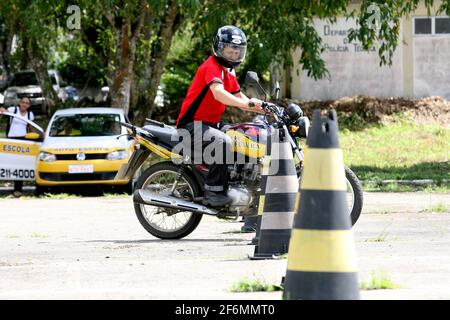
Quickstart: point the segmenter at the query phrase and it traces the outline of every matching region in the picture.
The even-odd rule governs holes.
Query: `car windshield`
[[[56,116],[53,122],[52,122],[49,135],[53,137],[74,136],[110,136],[119,135],[121,132],[121,127],[119,123],[121,117],[117,114],[76,114],[74,115],[64,115]]]
[[[11,86],[21,86],[34,85],[38,85],[38,82],[35,73],[31,72],[26,72],[28,73],[19,73],[14,76],[14,78],[11,83]]]

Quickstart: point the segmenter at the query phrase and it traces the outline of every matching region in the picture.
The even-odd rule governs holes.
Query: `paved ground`
[[[260,278],[277,285],[286,271],[287,260],[250,261],[247,257],[253,254],[254,246],[249,244],[253,234],[239,234],[242,223],[221,221],[207,216],[187,239],[173,241],[162,241],[151,236],[142,228],[134,214],[131,197],[92,197],[63,199],[22,199],[0,198],[0,299],[281,299],[281,293],[233,293],[228,290],[231,285],[244,278]],[[372,272],[382,272],[401,288],[391,290],[361,290],[362,299],[450,299],[450,196],[442,194],[400,194],[366,193],[364,211],[354,230],[361,280],[370,279]],[[433,213],[426,211],[438,204],[446,205],[447,211]]]

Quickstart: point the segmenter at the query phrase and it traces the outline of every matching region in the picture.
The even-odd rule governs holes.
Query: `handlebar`
[[[265,112],[272,113],[273,113],[280,117],[281,115],[282,117],[282,113],[280,110],[278,106],[272,103],[263,101],[262,104],[262,108]],[[248,103],[248,107],[254,107],[255,105],[255,103],[250,101]]]
[[[140,135],[152,138],[154,138],[154,135],[146,130],[142,128],[132,125],[131,124],[119,121],[119,124],[131,130],[132,131],[131,134],[127,134],[133,137],[137,136],[135,135]]]
[[[267,112],[273,113],[275,115],[279,117],[282,117],[283,115],[282,109],[276,105],[272,103],[268,102],[263,102],[262,105],[263,110]]]
[[[122,122],[119,121],[119,123],[120,125],[132,130],[135,128],[134,126],[128,123]]]

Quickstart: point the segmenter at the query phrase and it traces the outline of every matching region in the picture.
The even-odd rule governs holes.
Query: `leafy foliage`
[[[3,19],[2,29],[13,30],[18,36],[19,44],[12,62],[21,67],[30,58],[23,49],[26,41],[33,41],[44,62],[56,65],[73,84],[100,84],[106,79],[109,84],[119,85],[124,74],[116,71],[121,68],[125,71],[128,63],[132,68],[136,99],[132,99],[132,104],[148,103],[150,109],[157,87],[155,81],[159,83],[161,66],[166,66],[162,77],[166,98],[172,108],[178,105],[185,93],[198,65],[210,54],[212,39],[218,27],[229,24],[238,25],[248,36],[248,48],[247,57],[238,74],[242,77],[248,69],[256,71],[268,82],[273,73],[293,64],[292,53],[300,48],[300,64],[310,77],[316,79],[327,77],[328,72],[321,56],[325,49],[321,38],[314,27],[314,19],[324,19],[332,23],[339,16],[355,18],[358,26],[349,33],[349,41],[360,41],[364,49],[376,48],[380,57],[380,65],[392,63],[392,56],[398,45],[401,18],[415,10],[419,4],[419,0],[402,1],[398,0],[365,0],[351,4],[359,6],[357,10],[349,11],[350,0],[330,0],[316,1],[296,0],[286,1],[264,0],[113,0],[81,0],[76,3],[82,9],[81,30],[68,30],[66,26],[68,15],[66,10],[72,3],[68,0],[39,0],[30,2],[26,0],[0,0],[0,15]],[[160,34],[166,22],[165,17],[170,8],[176,9],[177,14],[173,23],[172,31],[180,30],[178,34],[164,43],[166,35]],[[121,61],[124,51],[119,51],[127,41],[119,42],[136,36],[136,48],[129,42],[133,57]],[[436,12],[450,14],[450,1],[441,1]],[[373,24],[373,5],[378,9],[379,19]],[[424,4],[430,11],[435,4],[434,0],[425,0]],[[166,61],[164,50],[172,43],[173,47]],[[137,27],[145,10],[146,14],[142,28]]]

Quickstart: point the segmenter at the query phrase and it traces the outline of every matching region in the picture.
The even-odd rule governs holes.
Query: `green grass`
[[[45,194],[41,197],[45,199],[65,199],[80,198],[80,196],[74,194],[62,193],[54,193],[56,194],[50,193],[43,193]]]
[[[368,242],[382,242],[386,241],[387,236],[389,235],[390,231],[388,230],[392,223],[388,225],[376,236],[365,241]]]
[[[253,279],[244,279],[239,281],[231,286],[230,291],[233,292],[269,292],[280,291],[282,290],[280,286],[279,285],[269,284],[263,279],[260,279],[257,278]]]
[[[438,213],[449,212],[450,210],[444,203],[438,203],[425,210],[423,211],[433,213]]]
[[[359,131],[351,131],[343,128],[340,132],[340,141],[344,154],[344,162],[352,169],[362,182],[366,191],[428,191],[447,192],[450,188],[450,183],[442,180],[450,180],[450,129],[429,125],[419,125],[399,117],[395,122],[385,125],[373,125]],[[407,185],[401,185],[394,183],[383,185],[380,181],[387,180],[421,180],[430,179],[437,181],[436,185],[415,186]]]
[[[129,197],[132,196],[126,193],[103,193],[102,197],[105,198],[118,198]]]
[[[16,235],[6,235],[5,237],[9,239],[16,239],[21,237],[17,235]]]
[[[365,281],[362,281],[360,286],[362,290],[372,290],[391,289],[395,289],[400,288],[400,286],[392,281],[388,276],[383,273],[372,273],[371,278]]]
[[[45,235],[35,232],[31,234],[30,237],[33,238],[48,238],[48,235]]]

